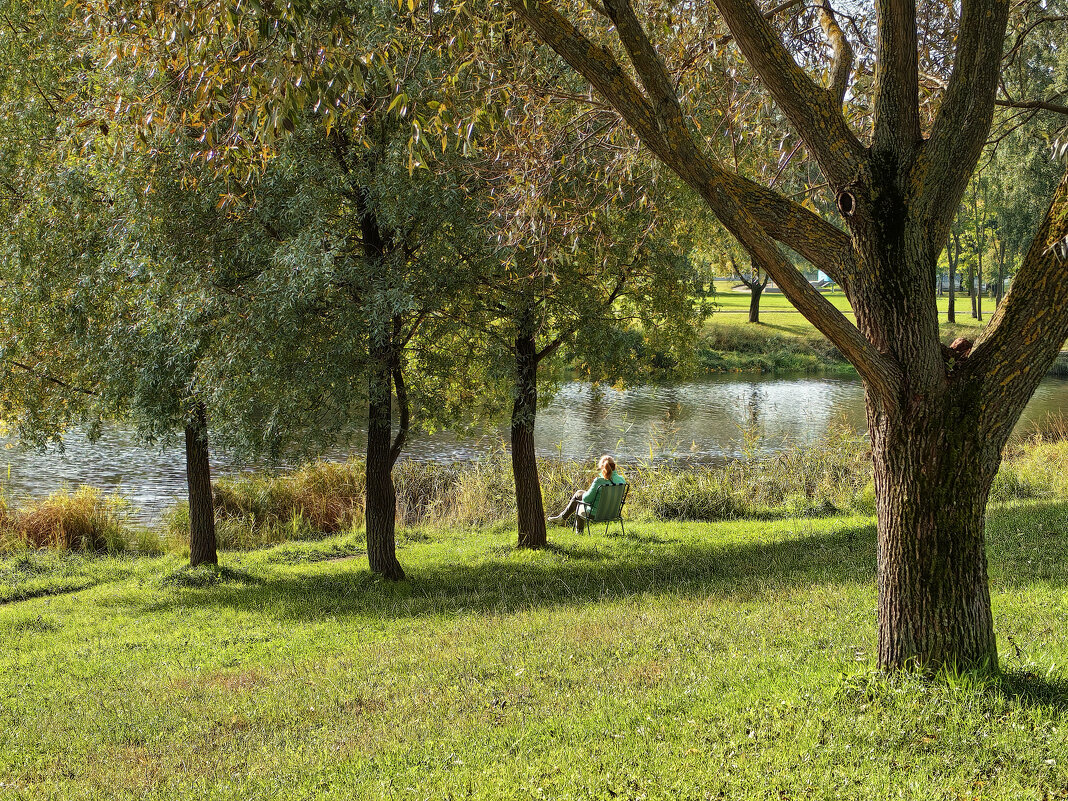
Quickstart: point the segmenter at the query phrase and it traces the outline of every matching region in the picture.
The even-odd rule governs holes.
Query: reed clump
[[[762,326],[720,324],[710,323],[702,335],[696,351],[699,365],[704,372],[847,372],[852,369],[836,348],[822,336],[790,336]]]
[[[771,456],[758,457],[743,433],[743,458],[720,465],[679,462],[620,464],[630,486],[625,515],[629,520],[702,521],[812,517],[843,513],[874,514],[874,493],[870,454],[865,437],[841,425],[809,447],[790,446]],[[295,540],[319,539],[363,527],[365,470],[362,460],[311,463],[291,472],[272,474],[259,473],[219,479],[215,486],[217,541],[222,549],[250,549]],[[16,508],[0,492],[0,553],[32,548],[102,552],[180,550],[188,544],[188,509],[181,503],[166,516],[162,536],[134,523],[128,502],[123,499],[83,485]],[[398,528],[507,528],[515,526],[515,493],[510,461],[505,453],[478,462],[447,465],[409,461],[399,463],[394,470]],[[991,492],[991,501],[1000,503],[1041,498],[1068,497],[1068,422],[1061,418],[1048,421],[1036,434],[1011,442]],[[592,462],[542,460],[539,471],[546,514],[561,510],[575,489],[587,486],[594,474]]]
[[[217,480],[214,485],[214,502],[217,525],[216,536],[220,547],[232,549],[254,548],[286,541],[329,536],[349,529],[362,518],[364,506],[364,464],[354,460],[340,463],[317,461],[306,464],[294,471],[275,474],[251,473]],[[183,505],[173,511],[167,523],[171,539],[188,538],[188,510]]]
[[[995,502],[1061,497],[1068,497],[1068,418],[1061,414],[1050,415],[1025,437],[1012,441],[1007,448],[1003,462],[992,486],[990,498]]]
[[[130,502],[116,494],[106,494],[97,488],[83,485],[72,491],[66,487],[40,500],[31,501],[23,507],[13,508],[4,498],[0,504],[0,550],[9,551],[31,548],[50,548],[59,550],[115,553],[130,550],[154,552],[159,550],[158,544],[152,545],[155,538],[132,522]]]

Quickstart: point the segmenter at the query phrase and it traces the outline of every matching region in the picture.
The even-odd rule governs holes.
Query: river
[[[817,377],[794,378],[724,375],[689,383],[623,389],[595,388],[580,382],[565,385],[539,414],[535,438],[541,458],[594,459],[601,453],[613,453],[621,464],[683,458],[714,462],[737,458],[745,453],[770,454],[790,444],[810,445],[836,424],[860,431],[864,429],[863,390],[857,380]],[[139,446],[129,431],[113,425],[93,444],[76,430],[66,438],[63,450],[24,451],[8,440],[0,453],[0,474],[8,500],[44,495],[61,487],[85,483],[122,493],[131,500],[143,519],[150,519],[185,494],[184,451],[178,446],[147,448]],[[505,448],[506,428],[477,436],[460,437],[447,432],[414,435],[406,449],[405,459],[455,461],[478,459]],[[1051,416],[1068,412],[1068,381],[1053,378],[1044,380],[1016,429],[1024,434]],[[250,468],[217,453],[212,466],[216,475],[233,474]],[[334,451],[326,458],[343,459],[348,454]]]

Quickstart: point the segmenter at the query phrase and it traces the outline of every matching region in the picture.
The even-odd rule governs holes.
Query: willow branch
[[[984,146],[991,126],[1009,5],[1007,0],[964,0],[954,67],[947,85],[944,99],[922,153],[913,169],[913,185],[917,188],[916,211],[928,220],[929,240],[939,242],[943,241]]]
[[[820,10],[820,22],[825,36],[832,45],[833,51],[831,90],[839,105],[843,103],[848,86],[855,55],[852,47],[838,24],[829,0],[823,0]]]
[[[915,0],[879,0],[876,4],[876,20],[878,28],[878,43],[875,78],[873,137],[872,145],[874,150],[892,153],[896,156],[911,154],[921,141],[918,88],[919,82]]]
[[[841,104],[833,92],[816,84],[787,51],[780,38],[752,0],[716,0],[716,5],[732,33],[748,63],[753,68],[803,139],[833,185],[842,187],[853,178],[863,157],[864,148],[847,124],[841,110]]]
[[[1068,106],[1061,105],[1045,101],[1017,101],[997,99],[994,102],[996,106],[1024,109],[1041,110],[1049,111],[1064,115],[1068,115]]]
[[[805,0],[788,0],[762,13],[764,18],[770,21],[781,12],[802,4]],[[716,47],[722,47],[734,40],[733,34],[727,34],[716,40]]]
[[[987,403],[998,408],[992,416],[1007,420],[1016,419],[1068,336],[1068,253],[1064,243],[1068,237],[1068,172],[1067,170],[1009,291],[998,307],[964,365],[969,375],[981,385]]]
[[[22,370],[27,372],[38,379],[71,391],[93,397],[99,397],[100,393],[96,391],[75,385],[55,377],[47,372],[42,372],[32,366],[16,360],[10,359],[6,359],[7,363]]]
[[[678,127],[672,129],[673,138],[670,144],[663,131],[664,125],[650,103],[607,49],[591,41],[567,19],[548,3],[540,0],[510,0],[513,10],[559,55],[588,81],[628,123],[645,146],[687,183],[703,195],[714,185],[725,189],[744,203],[769,234],[802,255],[844,285],[848,285],[853,262],[848,237],[838,229],[801,205],[768,188],[723,169],[712,157],[700,150],[689,134],[683,138]],[[671,97],[667,101],[667,112],[671,111]],[[640,43],[634,43],[635,50],[642,50]]]

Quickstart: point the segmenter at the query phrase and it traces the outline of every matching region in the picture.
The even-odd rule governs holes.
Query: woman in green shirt
[[[556,523],[564,523],[576,510],[580,501],[591,505],[590,516],[594,518],[596,514],[597,498],[601,487],[608,484],[621,484],[626,483],[624,478],[616,471],[616,464],[612,456],[604,455],[598,461],[599,474],[586,491],[578,490],[573,494],[566,507],[559,513],[548,518],[549,522]]]

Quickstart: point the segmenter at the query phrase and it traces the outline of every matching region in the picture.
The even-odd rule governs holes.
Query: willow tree
[[[140,166],[115,157],[122,140],[98,110],[109,102],[96,68],[102,63],[91,35],[73,24],[63,3],[23,3],[12,0],[0,8],[6,26],[0,44],[3,80],[0,84],[2,182],[11,192],[0,202],[0,295],[5,313],[0,328],[0,409],[23,443],[41,446],[61,439],[71,425],[82,424],[92,440],[107,420],[133,422],[142,441],[155,442],[172,435],[175,428],[185,431],[190,502],[190,563],[217,562],[204,405],[189,394],[208,333],[202,289],[180,265],[200,267],[220,249],[202,246],[216,241],[225,218],[215,209],[216,198],[185,192],[160,181],[146,194]]]
[[[931,50],[921,49],[915,0],[875,0],[868,121],[860,128],[842,114],[854,66],[854,49],[827,1],[819,11],[831,52],[823,83],[799,62],[765,12],[752,0],[716,0],[708,10],[617,0],[575,4],[530,0],[509,0],[513,10],[626,120],[642,143],[696,191],[721,222],[764,267],[791,302],[853,363],[864,381],[878,508],[878,660],[884,668],[996,667],[997,652],[991,612],[984,539],[985,506],[1003,448],[1023,408],[1068,335],[1068,264],[1056,244],[1068,236],[1068,180],[1061,181],[1020,268],[1018,279],[965,359],[954,358],[939,339],[935,286],[936,262],[987,138],[994,112],[1010,5],[1006,0],[966,0],[948,10],[949,37],[942,42],[939,58],[947,67],[944,85],[931,88],[926,77]],[[819,166],[839,215],[830,219],[728,168],[692,121],[702,98],[689,90],[690,50],[678,45],[680,32],[711,17],[730,29],[725,40],[738,49]],[[787,257],[784,248],[796,251],[842,286],[856,314],[856,326],[816,291]],[[1015,285],[1042,286],[1042,291],[1016,292]]]
[[[325,293],[319,299],[349,313],[337,328],[349,337],[342,363],[354,365],[353,350],[363,349],[359,373],[319,389],[352,400],[355,379],[362,379],[367,413],[366,524],[370,569],[394,580],[405,577],[395,553],[395,495],[391,470],[401,451],[408,427],[404,366],[406,346],[424,318],[424,298],[413,290],[422,275],[434,273],[422,257],[448,228],[442,214],[458,196],[445,197],[446,174],[426,168],[430,157],[467,138],[440,87],[457,74],[441,66],[456,45],[451,13],[416,15],[388,0],[364,0],[340,6],[332,1],[276,5],[219,0],[190,7],[122,0],[84,0],[81,14],[113,52],[111,70],[138,73],[158,83],[154,91],[116,91],[108,122],[135,130],[160,128],[196,143],[192,157],[210,174],[231,182],[219,201],[222,208],[265,210],[273,189],[261,184],[296,136],[311,145],[304,163],[307,195],[329,196],[326,207],[302,218],[273,219],[270,211],[260,215],[280,241],[270,264],[239,279],[256,298],[281,298],[289,311],[301,305],[301,294]],[[264,351],[270,355],[293,350],[275,328],[277,348]],[[284,154],[290,167],[302,159],[299,152]],[[308,302],[306,320],[321,308]],[[398,399],[399,420],[394,421],[393,398]],[[289,269],[291,281],[279,279]]]
[[[575,102],[576,80],[542,56],[507,50],[512,79],[494,84],[488,101],[496,102],[495,93],[505,96],[502,124],[482,138],[480,158],[472,160],[470,185],[486,210],[482,250],[490,249],[464,278],[469,287],[458,305],[467,327],[475,329],[486,350],[485,360],[509,373],[510,403],[509,436],[516,501],[519,548],[542,548],[548,540],[535,445],[535,428],[541,384],[568,361],[584,377],[625,381],[640,375],[632,345],[648,337],[690,341],[701,316],[687,295],[694,278],[678,252],[687,250],[685,213],[674,216],[673,177],[657,180],[658,165],[618,140],[629,137],[612,111],[586,108]],[[641,315],[644,326],[631,325]]]

